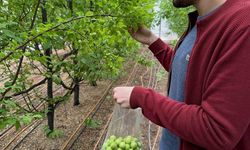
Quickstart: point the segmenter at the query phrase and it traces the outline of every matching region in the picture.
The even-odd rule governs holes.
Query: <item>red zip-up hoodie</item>
[[[144,116],[156,124],[166,128],[181,138],[181,150],[201,150],[205,149],[214,150],[250,150],[250,0],[227,0],[224,4],[213,13],[200,21],[196,22],[197,26],[197,37],[189,62],[185,85],[185,103],[178,102],[166,96],[161,95],[153,90],[141,87],[135,87],[131,93],[130,104],[133,109],[140,107]],[[168,72],[170,70],[171,62],[175,52],[159,38],[158,40],[148,47]],[[195,21],[197,16],[191,13],[191,24]]]

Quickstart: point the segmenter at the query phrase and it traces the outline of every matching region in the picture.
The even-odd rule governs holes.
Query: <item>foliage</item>
[[[25,106],[15,102],[18,95],[30,99],[29,94],[33,92],[41,92],[37,90],[51,78],[57,87],[62,87],[68,90],[66,94],[60,97],[56,97],[52,100],[45,96],[39,98],[53,104],[66,99],[62,97],[68,98],[75,85],[74,78],[80,79],[78,82],[85,81],[94,81],[104,79],[111,79],[118,76],[126,57],[133,55],[139,46],[136,42],[131,39],[127,31],[127,27],[136,27],[141,24],[150,25],[154,18],[153,7],[156,0],[138,0],[134,1],[128,0],[55,0],[51,1],[43,0],[2,0],[0,3],[0,75],[2,79],[0,87],[0,98],[1,128],[15,124],[18,128],[22,122],[27,123],[36,117],[36,110],[33,106],[32,101],[26,101]],[[45,9],[48,19],[46,23],[42,20],[44,13]],[[34,81],[34,76],[39,77],[40,81]],[[52,52],[48,55],[47,53],[49,48]],[[69,2],[73,2],[70,8]]]
[[[23,109],[19,107],[16,103],[10,100],[2,100],[1,102],[0,100],[0,105],[2,106],[0,109],[0,129],[2,129],[6,127],[7,126],[12,126],[12,125],[16,127],[16,129],[19,129],[21,125],[26,125],[30,123],[31,123],[32,120],[37,119],[41,119],[43,115],[40,113],[27,113],[23,114]],[[13,111],[16,111],[16,113],[13,113]]]
[[[90,128],[98,128],[101,124],[102,123],[98,121],[90,118],[87,118],[84,122],[85,125]]]
[[[180,36],[186,29],[188,25],[188,18],[187,14],[195,9],[193,7],[183,8],[175,8],[172,3],[172,0],[162,0],[160,6],[160,16],[167,19],[171,30],[176,33]]]
[[[156,74],[157,82],[160,81],[165,77],[166,77],[166,71],[164,69],[160,69]]]
[[[63,136],[64,135],[63,131],[59,129],[55,129],[52,131],[50,130],[48,126],[44,126],[44,131],[47,137],[53,139],[59,138]]]
[[[136,59],[139,64],[146,66],[152,66],[153,64],[153,62],[145,57],[146,56],[138,56]]]

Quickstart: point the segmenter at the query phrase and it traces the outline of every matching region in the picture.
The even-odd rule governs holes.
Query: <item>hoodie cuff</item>
[[[168,46],[166,43],[159,38],[149,46],[149,48],[153,53],[155,56],[157,54],[159,50],[166,49]]]
[[[140,107],[140,100],[142,100],[142,98],[145,92],[145,88],[141,87],[137,87],[136,85],[132,91],[130,98],[130,106],[132,109],[136,109],[136,108]]]

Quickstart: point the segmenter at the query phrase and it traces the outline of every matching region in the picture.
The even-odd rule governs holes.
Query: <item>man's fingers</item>
[[[129,28],[128,31],[131,36],[134,37],[136,36],[136,32],[137,32],[135,29],[131,28]]]
[[[121,107],[126,108],[130,108],[129,99],[131,98],[129,98],[131,94],[131,89],[132,91],[133,87],[120,86],[122,87],[115,87],[113,90],[113,98],[117,104],[119,104]]]
[[[126,108],[127,108],[127,106],[124,102],[123,104],[122,102],[121,107]]]
[[[117,91],[117,87],[116,86],[113,90],[113,94],[114,93]]]
[[[117,87],[113,89],[113,99],[116,99],[117,97]]]
[[[123,101],[120,99],[116,99],[116,102],[120,105],[122,105]]]
[[[129,27],[128,30],[128,32],[132,33],[136,32],[135,31],[133,27]]]
[[[113,94],[113,99],[117,100],[118,98],[118,96],[116,92]]]
[[[115,87],[113,90],[114,93],[120,90],[122,87]]]
[[[128,28],[128,31],[131,35],[133,33],[133,29],[132,28]]]
[[[119,97],[118,90],[119,92],[120,87],[115,87],[113,90],[113,98],[116,102]]]

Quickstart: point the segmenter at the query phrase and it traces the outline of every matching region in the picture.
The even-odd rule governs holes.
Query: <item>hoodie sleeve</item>
[[[169,71],[171,61],[173,54],[173,50],[165,43],[159,38],[160,39],[158,39],[153,43],[149,46],[149,48],[152,52],[154,55],[165,69],[165,70]]]

